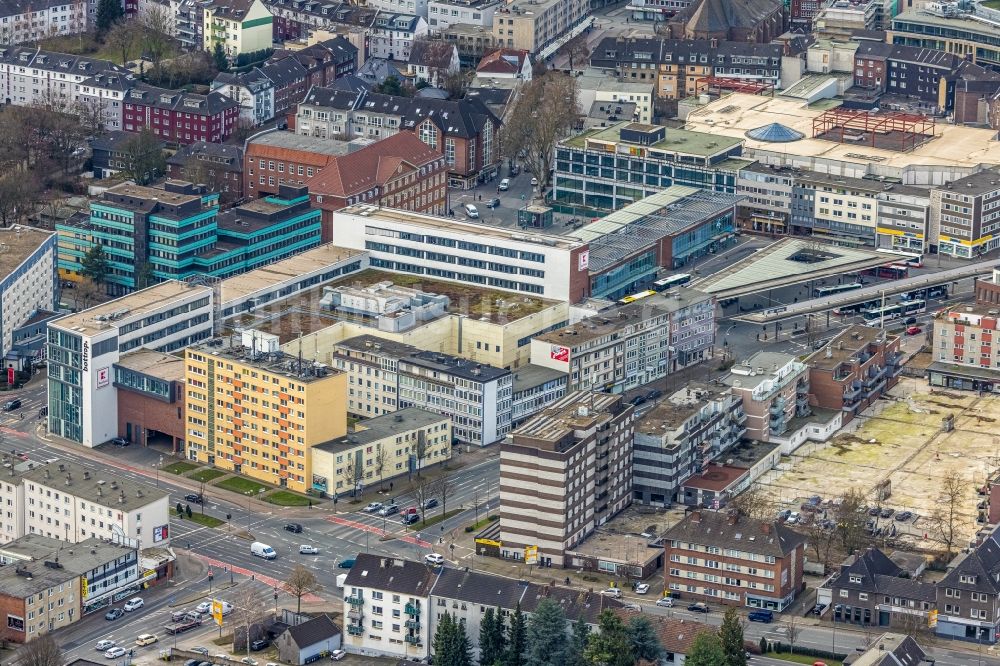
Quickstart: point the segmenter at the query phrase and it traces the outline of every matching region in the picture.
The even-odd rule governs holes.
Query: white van
[[[265,559],[272,560],[276,558],[276,553],[269,545],[259,542],[253,542],[250,548],[252,554]]]
[[[469,218],[474,219],[478,219],[480,216],[478,210],[475,205],[471,204],[465,204],[464,207],[465,213]]]
[[[339,588],[343,588],[348,574],[339,574],[336,578],[336,586]]]
[[[499,191],[505,191],[509,190],[509,184],[510,182],[508,178],[503,178],[499,184]]]

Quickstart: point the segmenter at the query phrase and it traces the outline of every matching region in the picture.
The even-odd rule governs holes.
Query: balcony
[[[887,355],[886,360],[887,365],[895,367],[901,366],[904,354],[901,352],[897,351]]]
[[[419,630],[420,628],[420,621],[415,619],[405,620],[404,626],[408,629]]]
[[[421,640],[419,636],[415,635],[404,635],[404,641],[412,645],[417,646],[421,646]]]
[[[797,410],[803,407],[808,406],[808,395],[800,395],[796,397],[796,408]]]
[[[348,618],[356,620],[360,620],[363,615],[361,609],[356,607],[348,610]]]
[[[354,636],[362,636],[364,632],[364,627],[360,625],[349,624],[347,628],[348,634]]]
[[[861,382],[855,381],[849,386],[845,390],[843,394],[843,400],[846,402],[844,403],[855,400],[861,392]]]
[[[797,394],[808,394],[810,387],[809,381],[804,380],[799,382],[796,386],[796,390]]]
[[[876,382],[870,387],[865,389],[864,396],[866,399],[879,392],[885,387],[886,383],[886,379],[882,378]]]
[[[364,599],[359,595],[354,595],[352,596],[345,597],[345,601],[350,605],[355,606],[359,606],[364,603]]]
[[[407,603],[404,608],[404,613],[408,615],[416,617],[420,615],[421,611],[420,606],[409,603]]]

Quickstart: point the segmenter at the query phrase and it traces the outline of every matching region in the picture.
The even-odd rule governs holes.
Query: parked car
[[[21,407],[23,402],[19,399],[13,399],[5,402],[3,406],[4,411],[12,411]]]
[[[787,518],[786,522],[790,524],[794,524],[798,523],[801,517],[800,513],[796,511],[791,511]]]
[[[112,444],[119,447],[125,447],[130,445],[130,441],[128,439],[121,437],[116,437],[111,440]]]
[[[658,389],[653,389],[646,394],[646,400],[651,401],[657,399],[662,396],[662,390]]]
[[[294,533],[302,533],[302,525],[297,523],[289,523],[284,525],[284,530]]]
[[[342,561],[338,564],[338,567],[344,569],[349,569],[353,567],[355,563],[355,558],[350,558]]]
[[[251,651],[258,651],[262,650],[266,648],[270,645],[270,641],[266,639],[260,639],[251,642],[250,647]]]
[[[199,504],[199,505],[203,503],[203,498],[201,494],[192,493],[185,495],[185,501],[190,503]]]
[[[811,496],[807,502],[809,504],[816,506],[820,505],[822,502],[822,497],[817,495],[815,496]]]
[[[424,510],[432,508],[438,506],[438,500],[435,498],[429,498],[424,501],[422,507]]]
[[[115,646],[104,653],[106,658],[110,659],[114,659],[122,657],[126,654],[126,650],[119,646]]]
[[[748,620],[751,622],[771,623],[774,618],[773,612],[769,610],[753,610],[748,615]]]
[[[498,187],[499,191],[505,191],[509,190],[510,182],[508,178],[503,178],[500,182]]]
[[[138,646],[145,646],[150,645],[158,641],[157,636],[152,634],[145,634],[145,633],[137,636],[135,643]]]
[[[532,187],[537,187],[538,185],[538,180],[536,177],[532,177],[531,180],[530,185],[531,183]]]
[[[814,605],[811,611],[812,614],[817,615],[821,615],[827,606],[827,604],[823,603],[818,603]]]
[[[105,615],[106,620],[112,621],[118,619],[124,615],[124,611],[120,608],[111,608]]]
[[[95,645],[95,649],[98,651],[105,652],[110,649],[117,645],[115,641],[106,639],[103,639],[98,641]]]
[[[333,661],[338,661],[343,660],[347,653],[343,649],[333,650],[330,654],[330,659]]]
[[[705,613],[709,613],[709,607],[703,602],[698,602],[690,604],[686,609],[691,612]]]
[[[906,328],[906,334],[912,336],[920,334],[923,330],[917,326],[910,326]]]
[[[650,588],[649,584],[644,583],[640,583],[635,586],[635,590],[636,594],[647,594]]]
[[[790,509],[784,509],[779,511],[777,515],[777,520],[787,520],[792,512]]]
[[[201,646],[191,647],[189,651],[201,654],[208,656],[209,652],[208,648]]]
[[[662,597],[656,601],[656,606],[663,607],[671,608],[674,606],[673,597]]]
[[[621,588],[613,587],[612,588],[608,588],[601,591],[600,594],[605,596],[609,596],[615,599],[620,599],[622,596]]]
[[[644,395],[637,395],[629,401],[633,406],[637,406],[645,403],[647,399]]]
[[[435,565],[440,565],[444,563],[444,558],[442,555],[435,553],[430,553],[424,556],[425,563]]]
[[[398,513],[399,509],[398,505],[393,504],[391,505],[384,506],[378,511],[378,515],[385,517]]]
[[[144,603],[143,599],[137,597],[131,599],[124,604],[123,609],[125,612],[129,612],[137,610],[143,607]]]
[[[314,546],[310,545],[300,545],[299,550],[299,554],[314,555],[319,554],[319,549]]]
[[[873,507],[868,510],[868,515],[872,517],[877,517],[880,513],[880,509],[877,507]]]
[[[366,512],[373,513],[378,511],[382,509],[384,505],[380,502],[371,502],[365,507],[364,511]]]
[[[896,521],[905,522],[910,521],[913,517],[913,513],[909,511],[903,511],[896,514],[895,519]]]
[[[895,513],[894,509],[890,508],[883,508],[879,514],[881,518],[890,518]]]
[[[258,666],[259,662],[249,656],[241,658],[240,663],[244,664],[248,666]]]

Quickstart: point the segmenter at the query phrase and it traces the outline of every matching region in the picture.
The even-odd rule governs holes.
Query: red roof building
[[[204,95],[157,88],[146,85],[137,85],[128,92],[124,100],[123,129],[128,132],[139,132],[148,127],[164,142],[185,145],[200,141],[222,143],[232,134],[236,127],[240,109],[237,102],[216,92]]]
[[[532,73],[532,65],[529,52],[525,50],[502,48],[486,55],[481,59],[477,67],[477,76],[485,78],[520,78],[530,81]]]

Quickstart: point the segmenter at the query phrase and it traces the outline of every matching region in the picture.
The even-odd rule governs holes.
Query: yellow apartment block
[[[313,489],[331,494],[349,493],[353,488],[363,489],[371,485],[438,464],[450,459],[452,453],[451,418],[416,407],[411,407],[359,422],[354,432],[312,448]]]
[[[346,435],[346,374],[277,351],[277,337],[257,332],[246,332],[243,337],[247,346],[222,349],[203,346],[187,349],[185,356],[187,450],[189,459],[303,493],[312,485],[312,447]]]

